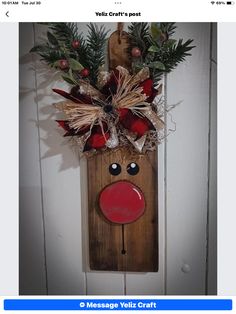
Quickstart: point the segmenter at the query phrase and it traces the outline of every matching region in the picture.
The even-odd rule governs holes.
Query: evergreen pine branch
[[[48,65],[53,66],[55,62],[61,59],[65,59],[66,57],[64,53],[57,47],[51,46],[47,41],[46,43],[39,45],[36,46],[31,49],[30,52],[35,52],[39,54],[42,58]]]
[[[87,50],[86,42],[81,33],[79,33],[78,27],[76,23],[49,23],[49,27],[52,31],[55,36],[58,40],[60,42],[64,44],[66,49],[68,50],[69,57],[76,59],[85,67],[88,67],[87,56],[88,48]],[[72,47],[71,45],[74,40],[79,40],[80,44],[79,48],[75,51]]]
[[[48,53],[44,53],[42,52],[38,54],[42,57],[42,58],[48,65],[53,66],[55,62],[61,59],[65,59],[65,55],[64,55],[59,51],[54,50],[50,50]]]
[[[96,86],[99,69],[104,63],[105,59],[105,49],[107,32],[104,26],[99,27],[92,23],[87,25],[89,32],[86,41],[80,32],[76,23],[43,23],[48,25],[47,41],[39,45],[32,48],[31,51],[37,52],[46,63],[51,66],[57,67],[59,60],[65,59],[69,60],[72,74],[76,78],[80,78],[80,66],[87,68],[90,72],[89,79],[91,84]],[[131,41],[130,50],[134,47],[138,47],[141,51],[141,57],[133,60],[133,67],[134,71],[139,70],[145,66],[149,67],[151,76],[155,82],[161,79],[163,73],[168,73],[174,69],[180,62],[184,61],[186,57],[190,55],[189,51],[195,47],[190,45],[194,41],[190,39],[185,42],[181,39],[177,41],[169,38],[174,34],[176,27],[175,23],[152,23],[151,27],[146,23],[131,23],[128,30]],[[72,44],[74,40],[78,40],[80,44],[78,48],[73,48]],[[72,66],[72,60],[75,67]],[[162,34],[164,34],[164,40]]]
[[[149,26],[147,22],[141,22],[135,23],[137,22],[132,22],[130,26],[128,28],[128,32],[131,39],[131,49],[134,47],[138,47],[141,51],[143,57],[145,57],[148,49],[150,46],[150,39]]]
[[[49,31],[47,33],[47,41],[31,49],[31,52],[36,52],[51,66],[55,66],[60,59],[68,59],[66,60],[74,59],[80,63],[83,67],[88,69],[90,73],[89,78],[94,86],[97,81],[97,77],[100,66],[104,64],[105,59],[104,54],[107,32],[104,26],[99,27],[96,25],[91,23],[88,25],[89,33],[86,41],[80,32],[76,23],[47,23]],[[80,42],[78,49],[73,49],[72,43],[76,40]],[[77,76],[79,75],[78,71],[73,71],[73,75]]]
[[[64,42],[66,42],[70,43],[74,40],[78,38],[79,34],[78,32],[78,28],[76,23],[49,23],[48,25],[49,27],[57,38]]]
[[[165,72],[169,73],[171,71],[180,63],[184,61],[187,56],[192,55],[188,52],[196,46],[190,46],[193,41],[194,40],[190,39],[183,43],[183,39],[180,39],[177,43],[171,46],[165,45],[163,47],[160,51],[155,54],[155,59],[156,59],[164,64],[165,68]]]
[[[104,26],[99,27],[95,24],[91,23],[87,25],[89,30],[88,36],[87,39],[87,54],[86,56],[90,73],[90,81],[92,85],[96,86],[99,69],[105,62],[105,50],[106,38],[108,31],[106,31]]]
[[[163,23],[160,23],[160,28],[162,32],[163,33],[167,33],[169,37],[173,35],[175,33],[175,29],[177,28],[175,24],[176,23],[171,22],[165,23],[161,22]]]
[[[182,38],[178,42],[172,45],[167,45],[169,44],[164,45],[153,57],[153,61],[157,61],[161,62],[164,66],[165,69],[162,70],[158,69],[151,69],[151,74],[154,80],[155,81],[156,81],[160,80],[163,74],[164,73],[168,73],[172,71],[178,64],[184,61],[187,56],[192,55],[188,52],[196,46],[191,46],[192,41],[194,40],[190,39],[185,42],[184,43]]]
[[[80,34],[76,23],[43,23],[48,26],[49,31],[47,33],[47,41],[39,45],[32,48],[30,52],[37,52],[49,65],[54,66],[55,62],[61,59],[65,59],[72,58],[80,62],[84,67],[88,67],[87,56],[87,47],[86,42],[81,33]],[[79,48],[75,49],[72,47],[72,43],[74,40],[78,40],[80,44]]]

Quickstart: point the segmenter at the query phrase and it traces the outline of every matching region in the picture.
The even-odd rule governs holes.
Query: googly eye
[[[113,163],[109,166],[109,170],[110,174],[114,175],[115,176],[120,174],[121,172],[121,166],[117,163]]]
[[[133,163],[128,164],[127,168],[127,172],[131,175],[136,175],[139,171],[139,167],[135,162],[131,162]]]

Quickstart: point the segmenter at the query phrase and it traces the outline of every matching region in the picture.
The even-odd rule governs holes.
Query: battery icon
[[[234,1],[227,1],[226,4],[229,5],[233,5],[234,3]]]

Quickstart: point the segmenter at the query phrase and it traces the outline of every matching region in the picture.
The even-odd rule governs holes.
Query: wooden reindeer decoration
[[[93,270],[126,271],[152,272],[158,270],[158,223],[157,200],[157,152],[149,152],[146,154],[135,153],[128,148],[119,148],[98,154],[88,159],[88,203],[89,217],[89,245],[90,267]],[[109,66],[111,70],[115,69],[119,64],[129,69],[131,65],[127,51],[129,47],[129,38],[126,32],[123,31],[121,23],[119,23],[118,30],[111,35],[109,41]]]
[[[88,197],[89,250],[90,269],[95,270],[120,271],[136,271],[145,272],[158,271],[158,208],[157,185],[157,154],[156,147],[166,135],[163,120],[165,109],[162,98],[155,98],[161,91],[160,81],[163,74],[171,71],[190,54],[192,39],[185,41],[171,38],[176,28],[175,23],[155,23],[131,23],[128,35],[123,29],[123,23],[118,23],[118,29],[110,37],[108,43],[109,71],[104,71],[104,51],[107,33],[104,25],[88,24],[88,38],[84,38],[76,23],[49,23],[48,39],[46,43],[34,47],[31,51],[36,52],[52,67],[61,70],[63,79],[72,86],[69,91],[54,89],[52,90],[64,98],[62,102],[55,104],[56,108],[65,115],[65,120],[56,120],[66,132],[64,136],[72,137],[80,149],[81,154],[87,155]]]

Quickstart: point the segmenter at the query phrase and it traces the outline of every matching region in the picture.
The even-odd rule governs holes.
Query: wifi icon
[[[214,5],[215,3],[215,1],[211,1],[211,4]]]

